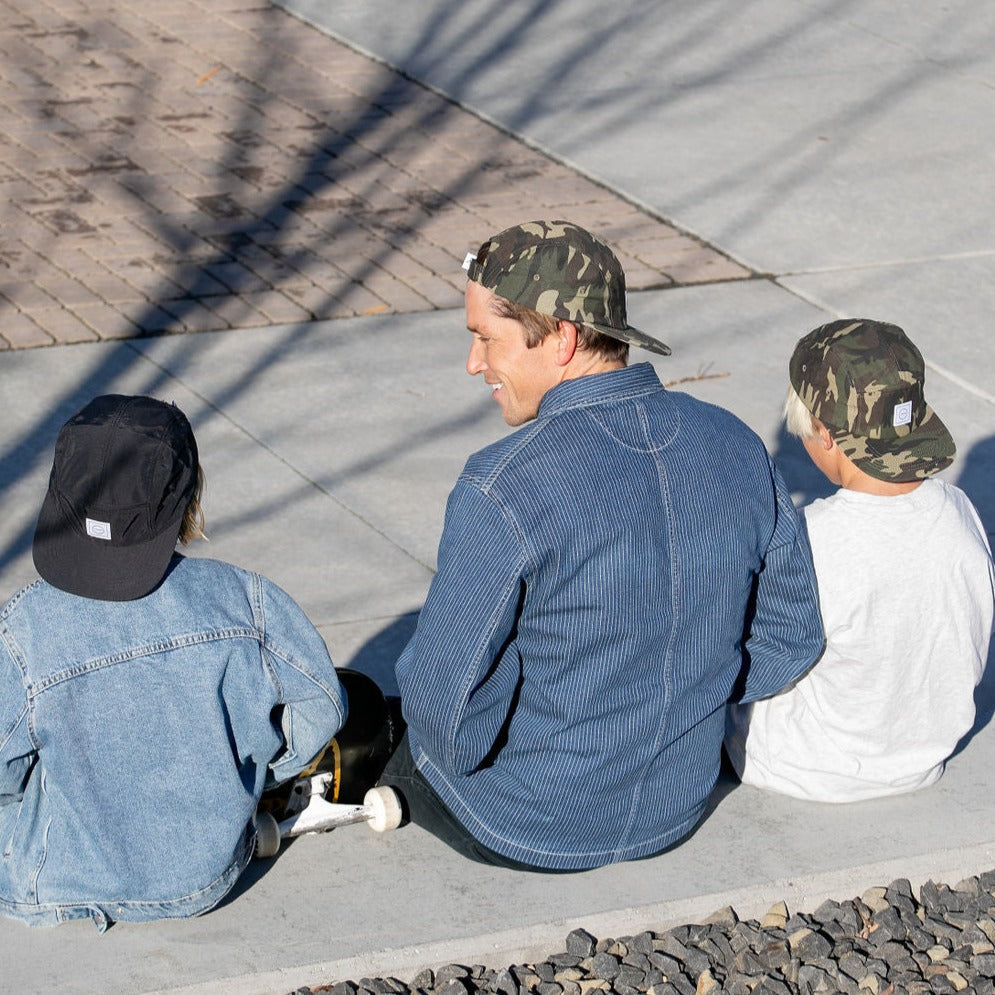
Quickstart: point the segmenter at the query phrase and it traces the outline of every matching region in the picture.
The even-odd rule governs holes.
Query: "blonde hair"
[[[784,407],[784,415],[787,431],[802,440],[818,437],[820,422],[807,408],[793,387],[789,387]]]
[[[179,534],[179,542],[185,545],[194,539],[200,538],[209,541],[204,531],[205,517],[201,504],[201,497],[204,485],[204,472],[198,463],[197,476],[194,492],[184,513]]]

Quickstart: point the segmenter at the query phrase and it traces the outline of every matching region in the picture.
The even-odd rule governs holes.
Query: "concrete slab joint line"
[[[462,256],[491,233],[532,216],[565,217],[605,234],[625,261],[631,290],[748,278],[748,269],[475,114],[278,8],[264,7],[228,11],[190,2],[168,11],[150,2],[75,6],[50,15],[19,0],[20,15],[0,27],[12,79],[19,73],[32,82],[0,106],[0,203],[8,246],[0,258],[11,284],[0,299],[0,345],[12,349],[76,342],[253,327],[276,323],[454,307],[460,304]],[[328,285],[328,269],[346,273],[367,298]]]

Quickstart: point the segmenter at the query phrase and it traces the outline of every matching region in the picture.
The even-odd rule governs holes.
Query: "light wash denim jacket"
[[[500,854],[546,869],[577,869],[648,855],[685,837],[700,820],[719,769],[725,706],[742,671],[744,700],[771,695],[792,682],[814,663],[824,643],[810,550],[787,492],[760,439],[729,412],[662,387],[651,365],[641,365],[560,383],[544,396],[536,420],[471,457],[450,496],[435,575],[414,636],[396,666],[413,756],[426,779],[475,838]]]
[[[67,594],[40,580],[14,595],[0,614],[0,913],[32,923],[50,924],[90,916],[101,930],[114,920],[144,920],[195,915],[212,907],[228,892],[252,855],[253,815],[267,776],[281,781],[300,771],[342,725],[345,708],[337,676],[323,641],[294,600],[266,579],[217,560],[175,557],[164,583],[144,598],[128,602],[102,602]]]

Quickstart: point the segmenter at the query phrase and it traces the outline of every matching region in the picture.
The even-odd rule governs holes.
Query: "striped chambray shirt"
[[[484,845],[514,859],[549,869],[585,868],[651,854],[685,837],[701,818],[719,769],[725,706],[735,688],[744,701],[772,695],[809,669],[824,646],[810,549],[783,483],[758,436],[727,411],[664,388],[649,363],[560,383],[544,396],[536,420],[471,457],[450,496],[435,575],[414,636],[396,666],[415,762],[449,808]]]

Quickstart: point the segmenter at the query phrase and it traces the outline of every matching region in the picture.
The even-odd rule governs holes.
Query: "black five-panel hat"
[[[76,595],[99,600],[126,601],[144,597],[161,582],[172,558],[186,509],[196,489],[198,458],[196,443],[188,419],[176,406],[149,397],[106,395],[95,398],[65,424],[58,435],[48,491],[36,526],[32,553],[38,573],[53,586]]]

